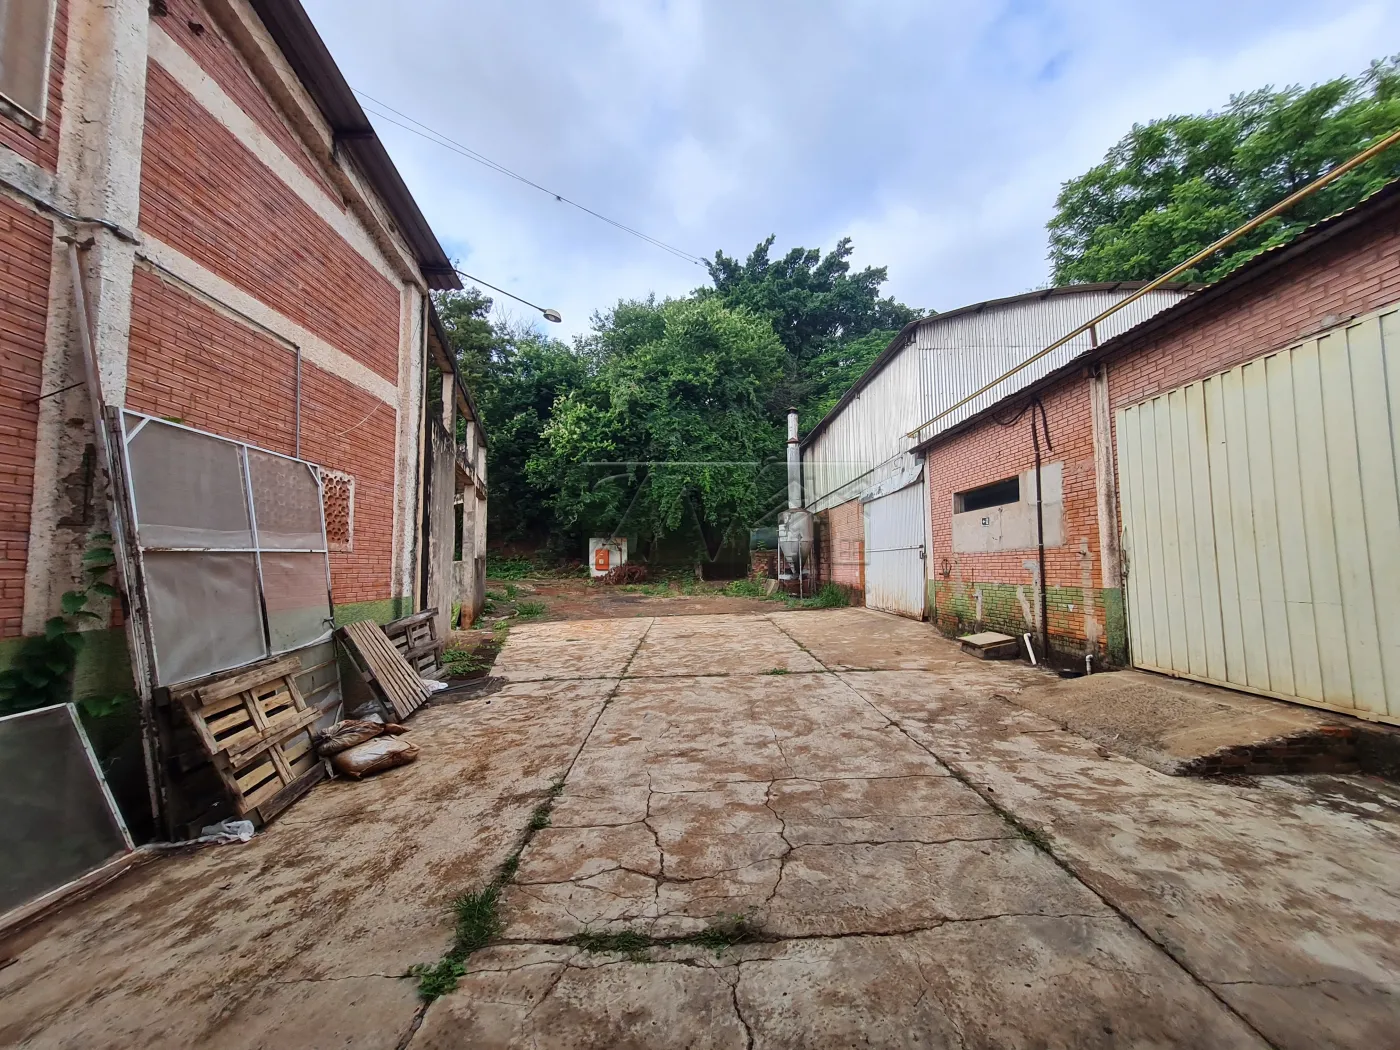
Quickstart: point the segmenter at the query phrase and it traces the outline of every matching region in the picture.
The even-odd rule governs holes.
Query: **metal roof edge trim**
[[[925,453],[937,445],[977,426],[1014,399],[1031,397],[1053,386],[1077,370],[1129,349],[1131,344],[1164,328],[1170,328],[1254,280],[1352,230],[1388,207],[1400,206],[1400,178],[1382,187],[1351,208],[1319,221],[1301,231],[1291,240],[1260,253],[1221,279],[1098,346],[1082,353],[1036,381],[911,447],[910,453]]]
[[[248,0],[252,8],[327,121],[337,147],[354,160],[388,210],[416,256],[424,280],[432,290],[454,290],[463,287],[446,254],[300,1],[296,0]]]
[[[805,450],[874,378],[905,345],[910,335],[920,326],[927,323],[951,319],[1024,302],[1042,300],[1059,295],[1114,291],[1133,291],[1146,285],[1149,281],[1112,281],[1051,287],[980,302],[942,312],[935,312],[907,323],[835,405],[801,440],[800,447]],[[1196,291],[1207,286],[1180,282],[1173,282],[1162,286],[1162,289]]]

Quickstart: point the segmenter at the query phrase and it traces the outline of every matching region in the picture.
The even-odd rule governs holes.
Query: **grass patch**
[[[769,675],[786,675],[790,673],[789,669],[780,667],[776,667],[762,673]]]
[[[520,587],[513,583],[507,582],[504,585],[505,599],[509,601],[514,601],[518,596],[520,592]]]
[[[538,570],[531,560],[522,557],[502,558],[488,554],[487,559],[487,577],[496,580],[514,580],[526,578],[538,574]]]
[[[725,586],[723,593],[727,596],[745,598],[764,598],[768,597],[765,586],[759,581],[747,578],[733,580]]]
[[[419,964],[410,968],[409,975],[418,978],[418,995],[427,1003],[457,988],[458,980],[466,973],[465,962],[472,953],[486,946],[504,930],[504,922],[499,913],[500,898],[505,887],[517,874],[521,855],[536,831],[549,826],[551,807],[564,790],[563,778],[552,783],[543,802],[533,811],[524,836],[518,848],[502,862],[494,878],[483,890],[459,895],[452,903],[455,919],[453,943],[441,959],[433,964]]]
[[[522,621],[537,619],[546,614],[546,603],[539,601],[522,601],[517,604],[515,618]]]
[[[606,933],[582,932],[569,939],[569,943],[591,953],[615,953],[624,954],[635,960],[641,957],[652,947],[692,945],[712,950],[718,955],[734,945],[762,939],[761,931],[747,915],[729,914],[716,917],[706,928],[693,934],[671,937],[657,937],[634,930],[624,930]]]
[[[455,648],[448,648],[443,651],[442,658],[443,672],[450,677],[462,677],[484,669],[487,665],[477,656],[476,652]]]
[[[501,932],[503,924],[498,912],[500,895],[505,882],[502,871],[485,890],[461,895],[454,900],[452,905],[456,918],[453,943],[442,959],[431,965],[421,964],[410,968],[409,974],[418,978],[420,997],[429,1002],[455,989],[459,978],[465,974],[465,960],[473,952],[486,945]],[[518,854],[511,859],[518,862]]]

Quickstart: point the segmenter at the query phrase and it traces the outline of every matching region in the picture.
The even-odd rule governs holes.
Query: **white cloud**
[[[1380,2],[1313,4],[1298,0],[1184,0],[1169,7],[1094,0],[1016,0],[976,5],[920,0],[484,0],[468,5],[442,0],[399,6],[390,20],[373,0],[305,0],[350,83],[587,206],[705,258],[718,248],[740,257],[771,232],[782,250],[798,244],[828,248],[844,233],[854,236],[859,262],[890,267],[889,291],[914,305],[942,308],[1023,291],[1047,279],[1044,226],[1060,183],[1088,168],[1137,121],[1224,105],[1232,92],[1356,73],[1400,36],[1400,8]],[[385,140],[432,225],[466,269],[566,315],[565,335],[583,330],[591,313],[624,298],[682,293],[704,281],[705,271],[423,140],[386,126]]]

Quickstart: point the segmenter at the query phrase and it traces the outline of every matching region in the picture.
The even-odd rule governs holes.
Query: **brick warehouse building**
[[[928,545],[924,466],[909,432],[1036,351],[1137,291],[1143,282],[1115,282],[1047,289],[976,304],[925,317],[906,325],[830,412],[807,432],[801,443],[804,504],[817,515],[818,562],[823,580],[841,586],[854,601],[903,615],[923,617],[926,603],[923,574]],[[1011,378],[951,416],[945,425],[959,421],[1043,375],[1092,345],[1094,338],[1088,332],[1032,368]],[[1180,300],[1189,289],[1171,285],[1145,295],[1113,317],[1097,333],[1104,337],[1115,335]]]
[[[4,351],[0,448],[0,670],[60,609],[60,597],[78,578],[83,551],[109,526],[83,357],[90,345],[107,411],[122,409],[317,463],[324,471],[330,584],[336,620],[391,618],[434,601],[479,603],[479,565],[452,565],[454,523],[469,563],[484,549],[485,437],[445,349],[427,293],[460,287],[456,274],[299,3],[280,0],[10,0],[0,38],[0,335]],[[87,631],[75,692],[114,688],[128,672],[121,629]]]
[[[1400,510],[1395,471],[1400,445],[1400,185],[1393,184],[1347,212],[1315,225],[1290,243],[1259,255],[1220,281],[1058,368],[1024,389],[914,447],[927,463],[932,556],[928,562],[929,613],[950,633],[981,626],[1018,634],[1038,630],[1038,554],[1032,531],[1004,524],[1010,514],[1034,508],[1032,416],[1044,415],[1042,462],[1056,466],[1045,485],[1047,623],[1052,648],[1400,723],[1400,619],[1395,584],[1400,577]]]

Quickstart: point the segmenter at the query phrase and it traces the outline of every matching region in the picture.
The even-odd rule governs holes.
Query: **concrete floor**
[[[428,708],[412,724],[420,762],[367,782],[325,784],[247,846],[220,848],[152,864],[1,948],[0,1045],[44,1047],[756,1047],[1400,1047],[1400,808],[1385,787],[1361,777],[1241,778],[1228,782],[1166,776],[1071,733],[1014,702],[1052,684],[1031,668],[970,660],[926,626],[862,610],[544,623],[515,629],[495,668],[510,684],[490,698]],[[530,839],[503,900],[504,935],[470,958],[458,989],[422,1009],[404,970],[439,957],[449,942],[448,900],[487,883],[556,777],[565,778],[549,824]],[[662,941],[691,935],[742,915],[759,937],[721,950],[676,942],[611,954],[575,946],[577,935],[625,931]]]

